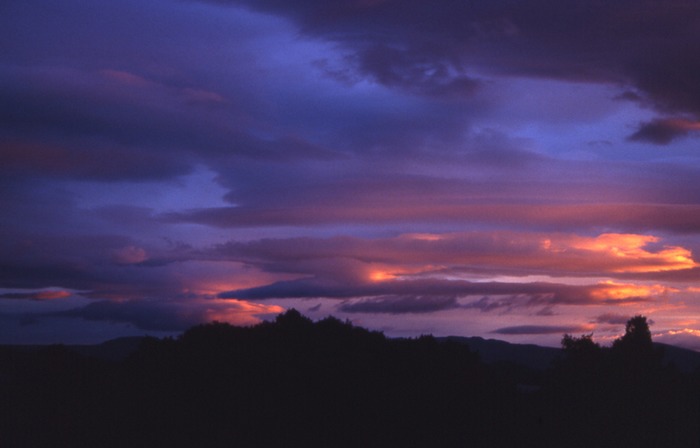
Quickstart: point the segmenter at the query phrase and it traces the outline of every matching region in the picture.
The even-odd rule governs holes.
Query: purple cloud
[[[38,301],[60,299],[65,298],[71,296],[71,293],[69,291],[61,290],[57,290],[45,290],[23,293],[25,292],[16,292],[6,293],[0,294],[0,299],[34,300],[40,300]]]
[[[341,311],[351,313],[385,313],[394,314],[417,313],[429,313],[458,308],[461,306],[457,301],[455,297],[427,296],[429,297],[415,296],[380,296],[373,298],[350,302],[343,302],[337,307]]]
[[[344,46],[356,60],[356,69],[389,86],[415,86],[425,82],[437,87],[449,76],[454,80],[462,79],[470,70],[487,68],[511,75],[542,76],[562,79],[620,83],[629,82],[645,93],[660,106],[700,114],[700,89],[691,87],[700,75],[700,65],[690,62],[700,48],[697,25],[700,9],[696,4],[679,1],[661,4],[646,2],[642,5],[632,0],[612,3],[592,3],[582,0],[564,4],[550,0],[538,0],[522,4],[504,0],[463,3],[377,2],[342,1],[330,5],[311,0],[291,2],[240,0],[220,3],[242,4],[262,11],[275,13],[295,21],[306,35],[336,42]],[[680,65],[684,70],[671,69]]]
[[[520,326],[513,326],[500,328],[491,332],[495,334],[506,335],[532,335],[578,333],[587,331],[590,329],[584,326],[568,325],[522,325]]]
[[[78,318],[90,321],[101,321],[129,324],[138,329],[149,331],[172,332],[183,331],[195,325],[215,320],[240,325],[249,325],[259,322],[261,317],[269,317],[283,311],[282,307],[253,304],[234,300],[183,301],[151,300],[138,299],[117,302],[103,300],[90,303],[82,307],[69,310],[35,315],[34,319],[50,317]]]
[[[696,131],[700,130],[700,122],[692,121],[681,119],[660,119],[641,124],[638,130],[630,136],[630,139],[636,141],[644,141],[661,145],[665,145],[676,139],[687,135],[692,131]]]
[[[624,325],[632,316],[628,315],[624,315],[615,313],[607,313],[597,316],[594,320],[595,323],[600,323],[616,325]]]
[[[431,204],[397,204],[388,204],[384,207],[336,205],[329,205],[321,207],[297,206],[289,208],[285,207],[245,206],[199,209],[166,214],[162,217],[165,222],[195,223],[224,228],[240,228],[262,226],[318,226],[348,223],[358,225],[362,223],[383,224],[397,224],[403,222],[422,224],[433,222],[452,226],[466,222],[501,227],[529,228],[533,230],[555,230],[565,228],[587,231],[613,226],[623,231],[636,232],[659,230],[682,233],[697,233],[700,228],[700,207],[693,204],[617,204],[613,203],[595,204],[543,204],[535,206],[522,204]]]
[[[483,296],[495,296],[495,299],[488,298],[460,306],[466,308],[476,308],[486,311],[499,308],[523,306],[532,307],[547,307],[553,305],[592,305],[608,303],[636,303],[648,300],[649,291],[637,291],[621,295],[615,285],[597,284],[581,286],[541,282],[521,283],[475,282],[433,279],[384,281],[373,283],[365,283],[329,281],[324,279],[306,278],[295,280],[277,282],[262,286],[225,292],[221,293],[218,297],[250,300],[316,298],[339,299],[364,298],[361,302],[341,306],[343,310],[366,309],[373,307],[385,310],[391,309],[395,305],[394,314],[415,308],[425,307],[423,311],[434,310],[447,306],[457,307],[456,297]]]

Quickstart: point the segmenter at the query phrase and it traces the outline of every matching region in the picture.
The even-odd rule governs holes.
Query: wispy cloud
[[[682,137],[693,131],[700,131],[700,122],[686,119],[677,119],[670,118],[666,119],[659,119],[641,124],[638,130],[630,136],[630,140],[651,142],[656,144],[665,145],[677,138]]]
[[[523,325],[521,326],[515,326],[499,328],[493,331],[494,334],[507,335],[530,335],[551,334],[555,334],[559,335],[567,333],[579,333],[588,331],[592,328],[585,326],[564,326],[530,325]]]
[[[250,325],[260,322],[261,317],[275,315],[283,312],[284,308],[274,305],[262,305],[244,301],[219,299],[215,300],[159,301],[142,300],[112,301],[97,301],[76,309],[45,314],[37,317],[61,317],[78,318],[93,321],[102,321],[126,323],[142,330],[165,331],[183,331],[192,326],[212,321],[226,322],[236,325]]]

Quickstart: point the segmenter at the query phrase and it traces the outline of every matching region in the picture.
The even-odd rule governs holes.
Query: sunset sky
[[[391,336],[464,335],[556,346],[564,333],[588,334],[604,345],[622,333],[626,319],[640,313],[651,319],[654,340],[700,349],[700,2],[685,0],[462,0],[229,0],[68,1],[5,0],[0,11],[0,343],[93,343],[128,335],[170,336],[198,323],[214,320],[250,325],[293,307],[314,319],[332,315]]]

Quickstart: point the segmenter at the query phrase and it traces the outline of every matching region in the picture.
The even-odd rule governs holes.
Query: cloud
[[[299,157],[329,157],[330,152],[296,137],[259,138],[249,133],[244,125],[236,126],[236,109],[224,108],[206,112],[193,108],[192,104],[223,103],[216,92],[188,87],[183,88],[144,80],[138,84],[132,79],[143,79],[135,74],[119,72],[119,81],[115,87],[112,77],[105,79],[101,72],[56,68],[48,70],[9,69],[3,67],[9,80],[0,92],[3,105],[0,110],[3,126],[11,130],[16,142],[8,148],[9,168],[35,171],[42,173],[92,179],[117,180],[161,179],[189,173],[193,149],[201,156],[208,154],[214,158],[227,154],[229,158],[242,157],[269,160]],[[124,78],[132,81],[123,83]]]
[[[512,297],[496,299],[488,297],[483,297],[478,300],[462,305],[465,308],[477,309],[483,312],[488,312],[500,309],[511,309],[517,305],[516,301],[517,299],[516,297]]]
[[[67,290],[48,289],[44,290],[22,293],[24,292],[13,292],[0,294],[0,299],[36,300],[39,301],[61,299],[69,297],[73,294]]]
[[[336,43],[346,49],[357,71],[387,86],[430,93],[427,84],[437,88],[451,80],[463,79],[470,71],[489,70],[511,75],[547,77],[561,79],[632,84],[656,103],[658,107],[700,113],[700,90],[693,81],[700,77],[700,64],[692,57],[699,52],[697,25],[700,9],[695,3],[678,0],[661,3],[627,0],[615,3],[580,0],[564,4],[553,0],[534,0],[524,4],[502,0],[491,1],[422,3],[418,2],[379,2],[368,4],[356,1],[336,2],[332,5],[311,0],[293,2],[240,0],[220,3],[238,4],[286,17],[295,22],[306,35]]]
[[[191,168],[186,160],[174,158],[169,155],[137,148],[121,146],[113,143],[96,141],[82,141],[68,145],[62,144],[49,144],[35,141],[29,138],[7,142],[3,148],[3,165],[0,170],[10,179],[19,178],[24,181],[28,178],[68,178],[105,181],[146,180],[161,180],[175,177],[188,173]]]
[[[625,302],[644,301],[652,297],[665,297],[672,293],[678,292],[679,290],[671,287],[658,284],[651,285],[645,284],[640,285],[636,284],[623,284],[614,282],[609,280],[598,283],[591,293],[592,298],[611,303],[618,301]]]
[[[260,266],[264,269],[302,274],[327,276],[334,272],[342,272],[362,281],[386,278],[410,278],[425,274],[445,274],[463,272],[486,272],[490,274],[535,274],[546,272],[552,275],[624,275],[637,273],[652,275],[663,271],[688,270],[697,267],[690,250],[679,246],[661,245],[661,239],[650,235],[628,234],[603,234],[592,237],[560,233],[553,234],[501,231],[482,231],[439,234],[406,234],[389,238],[368,238],[350,237],[269,239],[246,242],[232,242],[216,246],[205,254],[216,259],[235,260]]]
[[[322,207],[302,206],[243,206],[197,209],[181,212],[175,212],[162,215],[164,222],[198,223],[221,228],[241,228],[261,226],[324,226],[334,224],[392,224],[407,223],[424,224],[438,222],[444,225],[454,225],[467,222],[498,226],[537,230],[579,229],[588,231],[597,229],[614,228],[629,232],[661,230],[679,233],[697,233],[700,228],[700,206],[693,204],[631,204],[623,203],[539,204],[535,205],[515,204],[427,204],[415,203],[409,205],[400,203],[389,203],[380,207],[331,204]]]
[[[626,234],[603,234],[593,237],[564,234],[536,234],[512,232],[466,232],[449,234],[406,234],[391,238],[368,239],[353,237],[273,239],[221,244],[205,254],[215,259],[236,260],[269,272],[285,273],[302,277],[222,292],[219,297],[253,300],[317,298],[343,300],[338,309],[344,312],[372,312],[389,314],[426,313],[455,308],[510,312],[522,307],[537,308],[541,314],[551,314],[553,306],[621,305],[650,302],[675,295],[680,289],[647,280],[674,270],[693,273],[695,264],[690,252],[680,247],[660,245],[661,239],[648,235]],[[626,278],[630,276],[647,281],[639,283],[634,281],[590,280],[575,283],[557,282],[557,278],[615,277]],[[498,278],[510,275],[511,281],[468,281],[464,278]],[[547,273],[548,281],[529,281],[527,276]]]
[[[700,351],[700,331],[692,328],[677,328],[659,332],[654,332],[653,337],[655,342],[659,342],[682,347],[696,351]]]
[[[122,84],[139,87],[148,87],[153,85],[153,83],[142,77],[135,74],[124,71],[111,69],[105,69],[98,72],[106,78],[117,82]]]
[[[677,246],[664,246],[659,249],[649,249],[652,244],[659,243],[660,238],[650,235],[605,233],[594,237],[565,236],[561,238],[548,239],[544,241],[545,249],[559,255],[565,260],[568,253],[572,253],[576,258],[580,250],[585,254],[589,254],[592,262],[601,265],[601,270],[615,272],[653,272],[691,269],[699,266],[694,260],[692,252],[685,248]]]
[[[150,331],[182,331],[194,325],[216,320],[237,325],[250,325],[260,322],[260,317],[276,314],[284,311],[283,307],[272,305],[263,305],[237,300],[220,300],[157,301],[153,300],[140,299],[123,301],[97,301],[80,308],[43,315],[78,318],[93,321],[102,321],[128,323],[139,329]]]
[[[77,309],[61,312],[60,316],[69,317],[75,317],[93,321],[104,321],[129,323],[142,330],[169,331],[181,331],[196,323],[197,319],[180,313],[177,309],[165,303],[145,300],[132,300],[122,302],[98,301]]]
[[[7,287],[32,288],[59,287],[85,291],[90,290],[132,287],[136,289],[144,286],[140,282],[149,277],[150,287],[164,287],[164,279],[158,280],[156,271],[132,270],[128,263],[118,264],[114,262],[134,262],[142,255],[138,247],[128,237],[115,235],[79,235],[69,232],[54,234],[47,232],[43,234],[38,232],[13,233],[11,241],[0,242],[1,253],[0,258],[0,281]]]
[[[131,245],[117,249],[113,251],[113,258],[116,263],[125,265],[130,264],[136,264],[141,263],[147,260],[148,256],[145,250],[142,248]]]
[[[215,92],[200,89],[184,88],[182,92],[189,102],[193,103],[197,103],[213,105],[217,105],[229,103],[222,95]]]
[[[634,141],[640,141],[652,143],[660,145],[665,145],[676,139],[687,135],[691,132],[700,130],[700,122],[683,119],[659,119],[641,124],[638,130],[628,138]]]
[[[437,62],[424,55],[416,55],[408,53],[402,49],[385,45],[378,44],[357,55],[355,62],[358,70],[371,75],[378,82],[384,85],[423,95],[454,99],[473,95],[479,86],[479,81],[463,74],[456,74],[453,66],[446,62]]]
[[[428,313],[459,308],[460,306],[455,297],[427,296],[429,297],[415,296],[380,296],[373,298],[341,303],[338,307],[341,312],[358,313],[387,313],[391,314],[420,313]]]
[[[486,311],[502,308],[529,307],[549,307],[553,305],[583,305],[620,304],[644,302],[668,291],[661,287],[651,288],[603,283],[584,285],[573,285],[545,282],[472,282],[461,280],[427,279],[413,280],[392,280],[366,283],[329,281],[324,279],[305,278],[297,280],[282,281],[252,288],[234,290],[220,293],[218,297],[251,300],[315,298],[338,299],[350,299],[359,298],[357,302],[350,302],[341,306],[344,310],[373,309],[396,314],[416,310],[427,312],[452,307],[475,308]],[[457,305],[456,298],[481,295],[480,300],[464,305]]]
[[[599,323],[615,325],[625,325],[632,316],[628,315],[624,315],[616,313],[605,313],[595,317],[594,322]]]
[[[531,335],[554,334],[561,334],[578,333],[590,331],[590,327],[581,325],[522,325],[520,326],[513,326],[500,328],[492,331],[492,333],[503,335]]]

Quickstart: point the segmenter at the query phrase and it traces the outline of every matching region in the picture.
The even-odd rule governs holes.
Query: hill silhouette
[[[444,338],[437,339],[455,342],[467,345],[471,350],[477,353],[482,361],[488,363],[509,363],[519,365],[530,369],[543,370],[551,367],[554,360],[561,356],[561,350],[558,348],[537,346],[532,344],[514,344],[499,340],[491,339],[486,339],[479,337],[461,337],[452,336]]]
[[[216,322],[191,328],[176,339],[145,338],[126,359],[90,357],[63,346],[46,347],[32,351],[0,348],[0,441],[7,447],[99,446],[104,447],[142,446],[157,447],[358,447],[653,446],[696,447],[700,438],[698,424],[700,417],[699,377],[664,364],[654,350],[637,352],[638,341],[603,350],[584,337],[565,336],[563,355],[547,370],[514,369],[512,363],[486,363],[462,341],[424,336],[412,339],[392,339],[331,317],[314,322],[292,309],[271,321],[251,327],[238,327]],[[525,390],[518,385],[524,380],[538,387]]]

